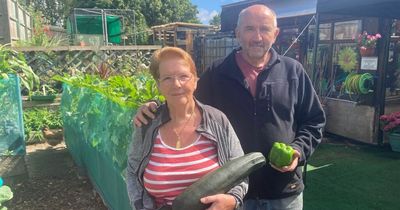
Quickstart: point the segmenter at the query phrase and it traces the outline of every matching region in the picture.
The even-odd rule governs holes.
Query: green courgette
[[[176,198],[173,202],[172,209],[175,210],[205,210],[208,206],[199,202],[202,197],[228,192],[231,188],[235,186],[245,179],[252,172],[266,164],[266,160],[262,153],[257,152],[253,152],[240,157],[234,159],[226,163],[218,169],[206,175],[194,183],[178,196]]]

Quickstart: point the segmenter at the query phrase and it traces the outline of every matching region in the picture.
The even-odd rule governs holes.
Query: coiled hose
[[[346,79],[343,84],[343,87],[346,92],[346,93],[361,94],[367,94],[372,87],[373,85],[373,77],[370,73],[358,74],[352,73],[347,76]]]

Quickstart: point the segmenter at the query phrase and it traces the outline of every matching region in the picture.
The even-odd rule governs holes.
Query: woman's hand
[[[136,127],[141,127],[143,124],[146,125],[148,124],[148,119],[147,121],[146,117],[153,119],[155,118],[154,112],[157,110],[157,103],[152,101],[150,102],[148,102],[139,107],[135,116],[134,117],[133,122]]]
[[[286,166],[284,166],[280,168],[276,166],[271,163],[270,162],[271,167],[279,171],[285,173],[283,172],[287,172],[294,171],[295,170],[298,164],[298,161],[301,155],[299,154],[301,153],[296,150],[294,150],[293,159],[290,165]]]
[[[201,201],[204,204],[211,204],[211,206],[205,210],[234,210],[236,206],[236,200],[234,196],[227,194],[217,194],[215,195],[209,196],[201,198],[200,202]]]

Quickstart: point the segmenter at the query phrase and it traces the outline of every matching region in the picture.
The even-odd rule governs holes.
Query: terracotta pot
[[[360,54],[362,57],[373,56],[375,53],[375,48],[360,48]]]

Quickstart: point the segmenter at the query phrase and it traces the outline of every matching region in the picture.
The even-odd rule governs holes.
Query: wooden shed
[[[179,47],[187,51],[189,54],[193,55],[193,42],[194,36],[200,36],[210,32],[213,32],[218,30],[217,26],[198,24],[178,22],[173,22],[175,23],[170,23],[162,25],[153,26],[151,29],[153,32],[153,44],[160,44],[164,46],[172,46]]]

